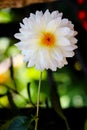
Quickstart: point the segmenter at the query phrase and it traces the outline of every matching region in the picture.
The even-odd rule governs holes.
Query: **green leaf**
[[[29,124],[27,122],[28,118],[25,116],[17,116],[19,117],[14,118],[11,122],[8,128],[6,129],[9,130],[28,130]]]
[[[27,86],[27,90],[30,102],[33,106],[34,107],[35,107],[34,103],[32,101],[30,90],[30,83],[28,83]]]
[[[87,118],[84,125],[84,130],[87,130]]]
[[[28,116],[30,117],[24,116],[19,116],[15,117],[10,120],[6,120],[5,123],[1,124],[0,125],[0,130],[34,130],[34,125],[35,117],[32,115]]]
[[[51,70],[48,70],[48,80],[51,88],[50,92],[50,96],[51,102],[53,108],[56,112],[65,122],[67,130],[70,130],[68,122],[62,110],[61,103],[60,104],[60,99],[59,95],[57,91],[56,84],[54,80],[53,75]]]
[[[15,117],[14,120],[13,118],[6,129],[3,130],[33,130],[33,127],[32,122],[35,121],[31,118],[33,117],[29,118],[25,116],[17,116],[19,117]]]

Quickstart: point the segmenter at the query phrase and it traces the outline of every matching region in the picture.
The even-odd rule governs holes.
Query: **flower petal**
[[[59,37],[58,41],[58,45],[61,46],[67,46],[71,44],[69,40],[67,38],[63,37]]]
[[[59,25],[60,25],[61,21],[61,17],[57,18],[56,19],[49,22],[46,29],[49,33],[50,30],[51,32],[55,32]]]
[[[62,27],[58,29],[58,33],[57,31],[59,37],[62,36],[64,36],[69,35],[70,31],[71,30],[67,27]]]

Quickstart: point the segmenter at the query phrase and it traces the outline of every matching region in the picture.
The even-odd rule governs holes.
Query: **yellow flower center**
[[[50,33],[51,32],[47,32],[42,34],[44,35],[41,37],[41,44],[49,47],[53,47],[55,43],[55,38],[54,34]]]

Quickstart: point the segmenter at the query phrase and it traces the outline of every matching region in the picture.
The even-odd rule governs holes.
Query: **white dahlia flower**
[[[46,10],[44,14],[42,11],[36,11],[36,13],[34,14],[30,13],[30,17],[29,18],[25,18],[23,19],[23,23],[24,24],[20,23],[21,28],[19,30],[20,32],[15,34],[15,38],[19,39],[20,40],[16,45],[18,48],[22,53],[24,57],[24,61],[28,63],[28,67],[30,67],[35,66],[37,70],[51,69],[52,71],[56,71],[57,68],[62,68],[65,64],[66,66],[67,62],[66,58],[74,56],[74,49],[78,48],[77,47],[76,42],[77,44],[77,40],[75,37],[77,33],[78,32],[74,31],[74,26],[72,23],[72,22],[65,18],[62,18],[62,13],[57,12],[59,11],[54,11],[51,13],[50,14],[49,10]]]

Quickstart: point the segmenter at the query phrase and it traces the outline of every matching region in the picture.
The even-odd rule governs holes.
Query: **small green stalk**
[[[42,75],[42,71],[40,74],[39,84],[38,89],[37,102],[37,108],[36,113],[35,126],[35,130],[37,130],[38,125],[38,121],[39,109],[40,96],[40,91],[41,85]]]

